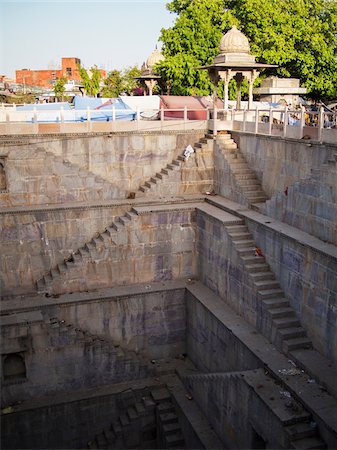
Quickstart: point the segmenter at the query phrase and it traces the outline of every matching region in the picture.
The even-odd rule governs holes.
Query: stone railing
[[[231,109],[228,110],[218,109],[211,111],[211,123],[209,128],[212,129],[214,134],[222,130],[232,130],[255,134],[261,134],[280,137],[298,139],[310,139],[321,142],[337,144],[337,112],[326,112],[322,107],[317,111],[306,111],[304,108],[292,110],[285,108],[254,109],[250,110],[246,109],[241,110]],[[218,120],[213,120],[215,116]]]
[[[303,109],[289,110],[288,108],[248,109],[192,109],[185,108],[173,109],[159,108],[161,109],[130,110],[106,109],[66,110],[62,108],[53,110],[40,110],[36,108],[29,111],[18,109],[14,106],[1,106],[0,111],[0,135],[58,133],[105,132],[152,131],[177,131],[210,129],[215,134],[221,130],[231,130],[297,139],[305,138],[327,143],[337,143],[337,112],[327,112],[321,107],[319,111],[307,111]]]

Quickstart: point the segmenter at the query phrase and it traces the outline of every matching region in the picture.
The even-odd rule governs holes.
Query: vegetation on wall
[[[258,62],[280,65],[278,69],[273,69],[272,73],[278,76],[299,78],[313,98],[337,98],[337,0],[172,0],[167,6],[168,10],[177,15],[174,25],[170,28],[162,30],[161,35],[165,60],[159,64],[158,70],[163,78],[169,82],[171,94],[182,95],[207,95],[212,93],[212,86],[206,71],[194,70],[199,66],[209,64],[219,52],[218,47],[222,35],[235,24],[249,39],[252,54],[256,55]]]

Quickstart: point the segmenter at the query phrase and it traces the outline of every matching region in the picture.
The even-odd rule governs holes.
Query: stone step
[[[308,349],[312,348],[312,343],[309,338],[305,337],[301,337],[297,338],[289,339],[283,341],[283,348],[286,353],[293,350],[298,349]]]
[[[245,180],[252,180],[257,181],[257,180],[255,175],[251,170],[250,173],[236,173],[235,176],[236,179],[241,181],[243,182]]]
[[[115,437],[120,436],[121,436],[122,432],[122,427],[119,421],[115,421],[112,426],[112,429],[114,433],[117,436]]]
[[[277,308],[273,308],[268,310],[268,312],[272,318],[277,318],[294,317],[295,315],[294,310],[290,307],[281,307]]]
[[[120,222],[122,221],[116,221],[111,224],[111,227],[118,232],[119,231],[124,228],[124,223]]]
[[[151,179],[150,181],[146,181],[145,183],[145,187],[151,188],[150,189],[154,187],[155,183],[154,181],[153,183]]]
[[[161,174],[166,175],[170,174],[169,173],[169,170],[165,168],[161,169]]]
[[[249,264],[245,265],[245,268],[248,273],[251,274],[258,272],[260,272],[267,271],[269,268],[268,264],[262,263],[260,263],[259,259],[255,259],[256,263],[252,264]]]
[[[247,197],[251,198],[259,197],[263,197],[267,198],[264,192],[261,189],[257,190],[244,192]],[[244,187],[243,190],[244,191],[245,191]]]
[[[136,402],[135,405],[135,409],[138,415],[145,415],[143,414],[147,411],[146,410],[143,404],[139,402]]]
[[[164,388],[158,388],[160,389],[155,389],[151,390],[151,396],[155,402],[161,402],[166,400],[166,401],[171,399],[171,395],[168,389]]]
[[[98,449],[97,442],[96,444],[96,439],[92,441],[89,441],[87,444],[88,449]]]
[[[258,293],[261,299],[264,300],[266,299],[279,297],[283,297],[284,293],[282,289],[278,288],[274,288],[276,289],[262,289],[258,291]]]
[[[164,439],[165,440],[165,444],[167,448],[182,448],[184,444],[184,440],[183,436],[181,432],[177,432],[177,433],[167,435]]]
[[[177,158],[179,162],[180,161],[183,161],[184,163],[185,159],[184,156],[180,155],[179,154]]]
[[[104,435],[105,434],[100,433],[100,434],[96,436],[96,441],[99,449],[102,449],[107,448],[108,444],[108,443]]]
[[[111,428],[109,429],[105,429],[103,432],[108,443],[111,444],[116,440],[116,436],[112,429]]]
[[[247,225],[241,224],[243,225],[237,224],[239,225],[230,225],[225,227],[228,233],[237,232],[242,232],[240,231],[246,232],[248,230],[246,226]]]
[[[250,246],[248,247],[244,247],[236,248],[237,253],[238,251],[239,256],[247,256],[251,255],[253,256],[255,252],[255,246]]]
[[[247,263],[248,265],[259,264],[265,264],[266,262],[264,257],[262,256],[256,256],[254,253],[255,253],[255,249],[254,252],[252,255],[242,256],[241,257],[241,258],[246,266]]]
[[[279,282],[276,280],[262,280],[260,281],[255,281],[254,284],[259,290],[271,289],[275,289],[279,287]]]
[[[259,203],[263,203],[268,200],[268,198],[264,196],[259,196],[261,197],[255,197],[249,198],[250,203],[253,204]]]
[[[139,215],[135,212],[133,211],[129,211],[125,213],[125,217],[126,216],[131,220],[137,217]]]
[[[259,183],[256,179],[252,179],[250,180],[238,180],[238,183],[242,189],[246,192],[256,192],[257,189],[261,189],[261,187]]]
[[[214,136],[215,137],[212,133],[206,133],[205,136],[205,138],[210,140],[214,140]],[[229,134],[221,134],[221,139],[224,136],[232,136]]]
[[[268,309],[276,308],[281,307],[290,307],[290,303],[289,302],[286,298],[282,297],[277,297],[279,298],[273,298],[262,300],[262,302],[266,307]]]
[[[243,239],[252,240],[252,237],[251,232],[250,234],[248,230],[247,231],[239,232],[228,232],[228,233],[233,240],[238,240]]]
[[[130,423],[130,421],[127,415],[124,413],[119,416],[119,420],[122,427],[128,426]]]
[[[316,436],[317,430],[316,426],[311,426],[310,423],[304,423],[300,422],[302,423],[297,423],[293,425],[291,425],[285,428],[285,430],[287,433],[292,439],[293,440]]]
[[[295,449],[308,450],[313,449],[317,450],[321,449],[325,449],[326,447],[325,443],[319,438],[317,437],[310,437],[302,439],[291,441],[291,448]]]
[[[181,165],[180,161],[179,161],[175,159],[176,160],[173,160],[171,164],[174,166],[181,167]]]
[[[306,337],[306,331],[301,327],[290,327],[288,328],[284,328],[279,330],[278,333],[282,339],[282,340],[286,340],[298,338]]]
[[[150,188],[144,185],[140,186],[138,190],[145,193],[149,191],[150,189]]]
[[[254,243],[255,245],[255,241],[251,239],[244,239],[240,240],[233,240],[232,242],[236,249],[243,248],[247,248],[251,246],[253,246],[255,250],[255,248]]]
[[[159,414],[160,419],[163,424],[174,423],[174,422],[178,422],[178,418],[177,418],[176,414],[170,412],[168,413]]]
[[[164,424],[162,428],[165,435],[173,434],[173,433],[178,431],[180,430],[180,426],[178,422],[174,422],[172,423]]]
[[[157,408],[160,413],[169,412],[174,412],[175,409],[173,403],[169,401],[165,402],[161,402],[157,407]]]
[[[271,280],[275,279],[274,273],[270,271],[265,271],[261,272],[256,272],[250,273],[250,275],[253,280],[254,281]]]
[[[138,419],[138,415],[137,412],[134,407],[129,407],[127,410],[127,415],[130,420],[130,421],[134,421]]]
[[[279,330],[287,328],[299,327],[300,326],[300,322],[296,316],[290,318],[289,317],[283,318],[277,318],[273,320],[273,326],[275,326],[277,330]]]
[[[252,173],[252,170],[248,167],[242,167],[244,168],[236,167],[239,165],[234,165],[231,169],[232,173],[234,173],[234,175],[239,174],[248,174]]]

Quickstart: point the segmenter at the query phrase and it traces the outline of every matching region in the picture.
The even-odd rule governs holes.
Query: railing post
[[[115,131],[116,129],[116,123],[115,125],[116,119],[116,112],[115,107],[116,106],[112,105],[112,131]]]
[[[259,118],[259,111],[258,106],[256,106],[255,117],[255,134],[258,134],[258,130]]]
[[[17,104],[13,103],[13,108],[15,112],[16,110],[16,105]]]
[[[61,124],[65,123],[64,122],[64,110],[63,106],[61,106],[60,113]]]
[[[213,120],[213,135],[216,136],[217,134],[217,108],[215,104],[214,103],[213,115],[214,113]]]
[[[305,119],[305,109],[303,105],[301,107],[301,113],[300,128],[301,126],[300,135],[300,139],[302,139],[304,135]]]
[[[90,107],[87,107],[87,131],[91,131],[91,114]]]
[[[273,112],[270,106],[269,115],[269,120],[268,133],[269,137],[272,133],[273,116]]]
[[[206,120],[209,121],[210,117],[210,112],[208,106],[206,109]]]
[[[285,106],[284,117],[283,135],[284,138],[286,138],[288,122],[288,111],[287,106]]]
[[[243,131],[246,131],[246,118],[247,120],[246,113],[246,108],[244,108],[243,113]]]
[[[139,106],[137,106],[136,111],[136,118],[137,126],[137,130],[139,130],[140,114]]]
[[[34,107],[33,110],[33,119],[34,129],[34,133],[38,134],[38,129],[37,112],[36,107]]]
[[[184,130],[186,130],[187,116],[187,107],[185,104],[184,109]]]
[[[318,141],[321,142],[322,142],[323,133],[324,123],[324,110],[323,106],[321,106],[319,112],[319,122],[318,137]]]
[[[161,126],[161,130],[163,129],[164,115],[164,111],[163,106],[161,106],[160,111],[160,118]]]

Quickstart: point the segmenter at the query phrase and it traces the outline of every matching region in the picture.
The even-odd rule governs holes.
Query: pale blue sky
[[[109,0],[101,1],[71,0],[45,0],[41,1],[25,0],[0,0],[0,73],[14,78],[16,69],[44,69],[57,67],[61,61],[61,57],[79,57],[86,68],[95,64],[108,70],[118,69],[135,64],[141,65],[155,47],[160,35],[161,28],[168,28],[173,24],[175,17],[166,10],[166,0]]]

